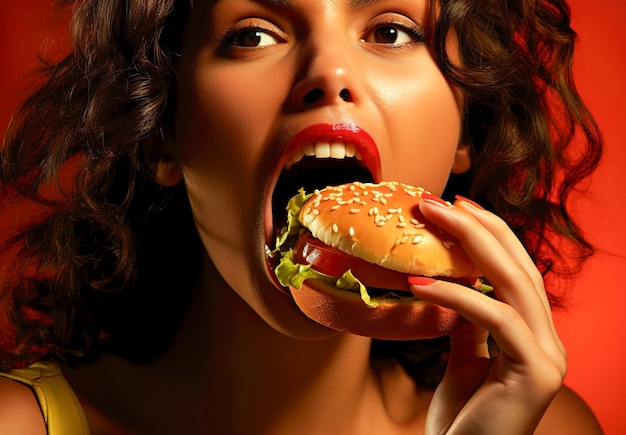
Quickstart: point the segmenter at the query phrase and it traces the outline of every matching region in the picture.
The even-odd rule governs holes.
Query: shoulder
[[[545,434],[566,433],[569,435],[590,435],[603,433],[598,421],[589,407],[577,394],[567,387],[563,386],[556,396],[546,412],[535,433],[537,435]]]
[[[0,429],[2,429],[2,433],[10,433],[16,435],[43,435],[47,434],[45,423],[37,400],[32,390],[27,386],[7,378],[0,377]]]

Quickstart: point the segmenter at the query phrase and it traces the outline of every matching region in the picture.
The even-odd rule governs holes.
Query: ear
[[[460,175],[466,172],[470,169],[471,165],[470,146],[462,143],[458,145],[451,170],[452,174]]]
[[[182,179],[182,171],[175,157],[175,142],[172,134],[169,128],[164,128],[156,138],[144,147],[144,162],[150,174],[156,182],[165,187],[171,187],[179,183]]]

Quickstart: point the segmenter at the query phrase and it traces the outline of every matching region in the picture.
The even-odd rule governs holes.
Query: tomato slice
[[[294,248],[296,261],[301,264],[310,264],[314,270],[330,276],[339,277],[349,269],[367,288],[375,288],[406,291],[410,293],[408,281],[409,274],[391,270],[345,253],[336,248],[332,247],[313,237],[310,231],[306,230],[299,235]],[[482,285],[484,280],[475,277],[434,277],[434,278],[458,283],[485,292],[492,287]]]
[[[409,292],[408,278],[410,274],[390,270],[345,253],[314,238],[309,231],[304,231],[298,238],[294,248],[296,261],[301,264],[310,264],[314,270],[327,275],[338,277],[349,270],[368,288],[378,288],[394,290],[400,290]]]

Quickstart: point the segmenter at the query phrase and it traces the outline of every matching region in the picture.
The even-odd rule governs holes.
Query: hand
[[[424,285],[412,285],[411,290],[420,299],[454,309],[467,320],[450,334],[451,348],[447,371],[432,400],[426,422],[426,434],[531,434],[562,384],[566,371],[566,351],[556,332],[541,275],[520,242],[503,220],[468,201],[460,200],[451,205],[446,205],[436,198],[425,195],[419,207],[426,218],[458,239],[463,249],[494,287],[496,300],[457,284],[440,281]],[[490,359],[486,340],[489,332],[500,347],[499,354]]]

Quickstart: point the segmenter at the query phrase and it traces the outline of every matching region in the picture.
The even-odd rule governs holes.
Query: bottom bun
[[[411,340],[433,338],[448,334],[458,323],[460,316],[456,311],[416,299],[409,301],[380,297],[373,298],[379,305],[375,308],[367,306],[356,292],[340,290],[320,280],[310,279],[304,282],[301,289],[289,288],[296,304],[305,315],[316,322],[330,329],[383,340]]]

